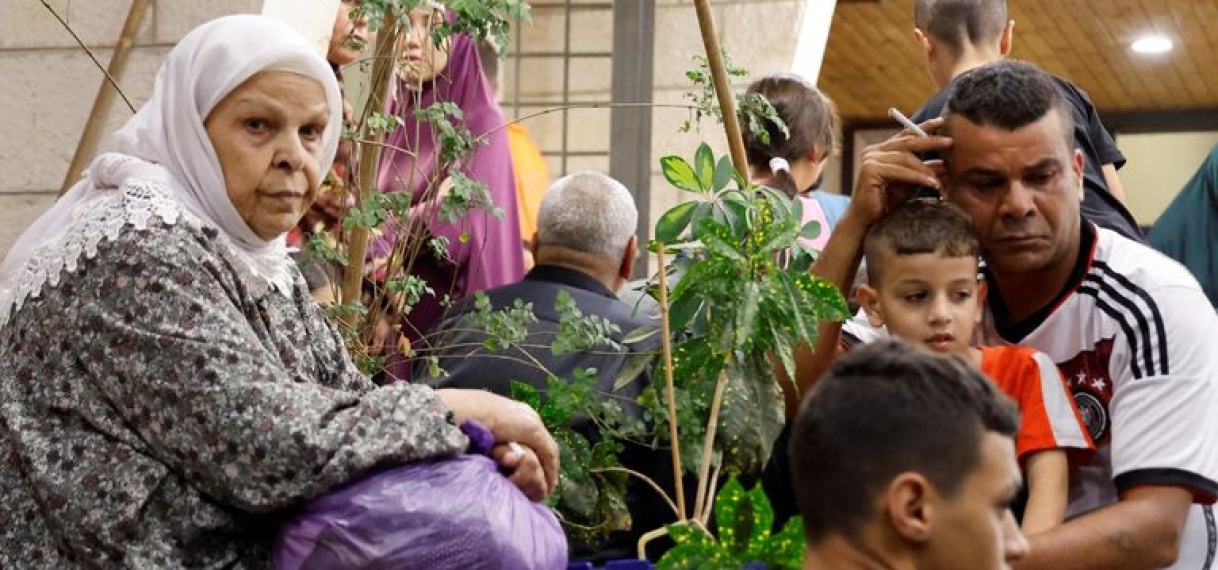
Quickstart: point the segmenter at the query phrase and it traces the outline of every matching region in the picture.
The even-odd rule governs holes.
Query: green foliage
[[[701,145],[692,164],[679,157],[665,157],[661,168],[673,185],[698,192],[702,199],[677,205],[659,218],[654,234],[669,250],[683,253],[677,264],[681,274],[669,293],[670,325],[679,342],[674,347],[674,379],[695,411],[702,412],[699,402],[723,373],[728,380],[714,448],[728,473],[754,472],[764,464],[783,421],[782,397],[774,370],[776,365],[794,374],[793,347],[800,342],[814,344],[819,320],[847,317],[846,303],[835,287],[807,273],[812,255],[797,244],[800,234],[811,234],[818,228],[802,224],[802,209],[780,192],[764,187],[732,187],[731,165],[726,156],[716,161],[709,146]],[[679,417],[680,430],[695,430],[696,417]]]
[[[619,333],[620,329],[617,325],[598,315],[583,315],[573,298],[565,291],[558,291],[555,307],[559,314],[559,331],[551,347],[553,354],[557,356],[569,353],[604,348],[612,350],[621,350],[622,346],[613,339],[612,335]]]
[[[494,310],[489,299],[483,291],[475,292],[475,311],[470,314],[470,323],[485,330],[487,337],[482,348],[492,352],[505,350],[509,347],[523,343],[528,334],[529,327],[537,322],[531,304],[517,298],[510,309]]]
[[[802,521],[798,516],[788,521],[779,533],[771,534],[774,517],[772,506],[759,484],[750,490],[744,489],[735,478],[731,477],[716,496],[714,515],[719,536],[717,540],[702,529],[683,523],[672,524],[666,529],[676,545],[657,562],[660,570],[675,570],[711,568],[764,568],[768,570],[797,570],[802,567],[805,545]]]
[[[456,171],[451,173],[449,179],[452,184],[450,191],[445,195],[440,207],[439,218],[450,223],[454,223],[463,218],[472,210],[479,209],[490,211],[498,218],[503,218],[503,211],[493,205],[488,186],[483,182],[470,178],[462,172]]]
[[[435,295],[434,290],[421,278],[413,275],[409,275],[403,278],[388,280],[386,284],[389,292],[403,295],[405,306],[410,307],[417,305],[424,295]]]
[[[440,149],[439,156],[442,163],[452,163],[469,158],[479,140],[474,138],[463,122],[463,112],[456,103],[448,101],[437,101],[428,107],[415,110],[415,115],[417,119],[430,125],[434,131],[434,135]]]
[[[692,117],[684,122],[679,130],[689,132],[705,118],[709,117],[718,122],[722,122],[722,111],[716,96],[708,59],[704,56],[698,55],[693,57],[696,68],[686,72],[686,77],[693,83],[694,91],[685,95],[696,107],[691,111]],[[741,121],[748,130],[758,136],[763,143],[770,144],[770,136],[767,124],[772,124],[786,137],[790,136],[789,129],[770,102],[762,95],[755,93],[741,93],[736,95],[736,108]],[[741,79],[749,75],[745,69],[735,66],[730,60],[727,53],[723,50],[723,57],[727,73],[732,78]]]
[[[447,0],[444,4],[447,10],[455,13],[456,18],[451,21],[440,21],[433,31],[433,38],[438,44],[454,33],[466,33],[475,38],[491,40],[502,51],[506,47],[510,20],[529,21],[531,14],[529,3],[518,0]],[[429,9],[433,3],[429,0],[361,0],[357,10],[368,18],[370,29],[377,30],[383,28],[386,21],[386,14],[393,13],[399,23],[407,24],[409,12],[417,8]]]
[[[556,509],[568,535],[574,542],[590,544],[602,539],[611,531],[630,530],[632,522],[625,500],[628,478],[617,458],[623,447],[622,440],[643,437],[647,430],[642,422],[625,414],[619,402],[599,392],[596,387],[598,380],[595,369],[577,371],[570,380],[550,376],[544,392],[524,382],[512,382],[512,398],[527,403],[536,410],[558,443],[561,457],[558,489],[547,499],[547,504]]]

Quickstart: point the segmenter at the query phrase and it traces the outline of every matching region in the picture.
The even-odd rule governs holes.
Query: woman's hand
[[[492,456],[502,465],[512,472],[511,479],[531,498],[538,500],[553,491],[557,485],[558,478],[559,456],[557,444],[533,409],[525,404],[481,390],[457,389],[438,389],[437,393],[453,413],[458,424],[467,419],[474,419],[481,423],[494,435],[496,443],[505,444],[492,449]],[[523,455],[514,453],[511,447],[512,441],[525,448]],[[535,462],[540,466],[541,479],[537,480]]]
[[[491,451],[491,456],[508,476],[510,481],[516,485],[527,497],[534,501],[542,501],[551,491],[544,470],[537,453],[522,444],[514,442],[496,444]]]

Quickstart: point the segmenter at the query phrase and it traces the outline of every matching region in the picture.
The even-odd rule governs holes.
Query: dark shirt
[[[1085,155],[1084,176],[1084,198],[1081,209],[1085,217],[1098,225],[1112,230],[1130,239],[1141,242],[1145,239],[1134,218],[1125,206],[1111,194],[1101,169],[1104,164],[1112,164],[1118,169],[1125,164],[1125,158],[1104,126],[1088,95],[1068,81],[1056,75],[1052,76],[1068,103],[1072,113],[1076,147]],[[965,74],[961,74],[927,101],[911,118],[916,124],[942,115],[958,80]]]
[[[475,298],[471,297],[456,303],[432,335],[439,365],[448,375],[431,383],[436,388],[477,388],[511,396],[510,382],[516,379],[544,390],[548,374],[531,361],[536,359],[558,378],[570,378],[577,369],[596,368],[598,378],[598,390],[621,403],[628,414],[642,414],[635,400],[651,380],[651,370],[648,366],[629,384],[614,391],[615,380],[631,357],[641,353],[658,353],[662,335],[654,334],[636,343],[626,344],[622,341],[641,328],[656,328],[658,323],[635,311],[632,306],[620,300],[598,280],[580,271],[549,265],[537,265],[520,282],[485,291],[494,310],[511,308],[517,299],[530,303],[537,319],[523,344],[525,348],[512,347],[502,352],[488,352],[482,346],[487,337],[485,328],[471,325],[468,319],[475,310]],[[641,534],[675,521],[675,517],[651,488],[631,477],[627,500],[633,523],[630,533],[619,533],[605,543],[597,545],[573,545],[573,559],[591,558],[599,560],[634,556],[637,539]],[[554,305],[560,292],[569,294],[583,315],[603,317],[621,330],[609,336],[625,346],[619,352],[604,346],[592,351],[554,355],[550,348],[559,328],[560,316]],[[628,444],[618,459],[627,467],[648,475],[666,490],[674,488],[669,451]],[[585,420],[572,426],[595,442],[597,437],[595,427]],[[416,369],[415,378],[426,377]]]

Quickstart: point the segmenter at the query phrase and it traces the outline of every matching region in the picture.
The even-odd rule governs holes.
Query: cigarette
[[[928,137],[929,135],[916,124],[909,119],[896,108],[890,108],[888,111],[889,116],[918,137]]]

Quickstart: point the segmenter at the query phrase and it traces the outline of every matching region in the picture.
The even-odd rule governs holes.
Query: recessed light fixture
[[[1173,42],[1167,37],[1159,35],[1148,35],[1138,39],[1131,44],[1131,49],[1135,52],[1143,54],[1157,54],[1164,53],[1171,50],[1173,46]]]

